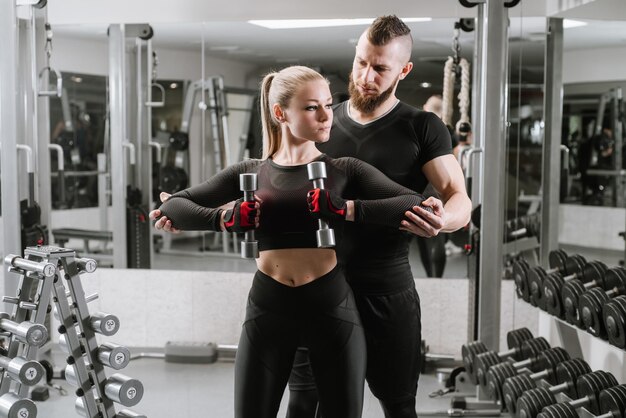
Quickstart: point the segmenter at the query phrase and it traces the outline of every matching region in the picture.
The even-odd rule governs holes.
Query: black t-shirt
[[[308,210],[307,194],[313,187],[308,178],[307,165],[281,166],[269,159],[244,161],[228,167],[205,182],[172,195],[160,208],[163,214],[171,220],[174,227],[184,230],[220,230],[220,206],[242,197],[239,187],[239,175],[245,173],[256,173],[258,190],[254,193],[262,200],[259,227],[256,231],[260,251],[272,249],[297,248],[317,248],[316,231],[319,226]],[[323,188],[333,191],[337,195],[355,200],[355,223],[373,223],[384,229],[391,229],[400,223],[406,210],[422,202],[423,197],[417,193],[393,182],[372,166],[353,158],[332,158],[322,155],[315,160],[326,163],[327,177]],[[336,222],[329,225],[335,229],[336,239],[340,243],[342,226],[348,222]]]
[[[401,102],[381,118],[363,125],[351,119],[348,113],[348,101],[334,106],[334,118],[330,140],[318,146],[320,150],[332,157],[355,157],[376,167],[394,181],[419,193],[423,193],[428,181],[421,169],[429,160],[452,153],[450,134],[444,123],[434,113],[422,111]],[[360,274],[408,262],[408,245],[410,234],[399,231],[398,223],[395,228],[381,228],[374,225],[346,226],[344,245],[341,249],[348,273],[354,272]]]

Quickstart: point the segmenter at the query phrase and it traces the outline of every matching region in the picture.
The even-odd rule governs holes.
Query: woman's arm
[[[350,158],[349,185],[352,190],[350,194],[356,197],[353,204],[353,218],[355,222],[382,225],[397,228],[405,218],[405,211],[411,211],[414,206],[420,206],[425,199],[423,195],[398,184],[387,177],[381,171],[366,163],[356,159]],[[350,220],[351,205],[348,201],[348,215],[345,219]]]
[[[255,161],[246,161],[228,167],[200,185],[194,186],[174,194],[161,205],[160,210],[162,216],[166,216],[172,223],[173,227],[180,230],[206,230],[221,231],[222,212],[225,210],[219,207],[240,197],[242,193],[239,189],[239,175],[253,170]]]

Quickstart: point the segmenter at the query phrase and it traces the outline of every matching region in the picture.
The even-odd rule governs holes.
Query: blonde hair
[[[302,85],[307,82],[317,80],[329,81],[316,71],[306,66],[289,66],[277,72],[271,72],[264,77],[261,84],[261,92],[260,103],[263,138],[263,159],[268,158],[273,156],[278,150],[281,144],[281,129],[280,124],[272,110],[273,104],[278,104],[283,110],[288,107],[290,101]]]

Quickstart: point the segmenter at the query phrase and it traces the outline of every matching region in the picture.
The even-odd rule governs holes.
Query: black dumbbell
[[[530,302],[530,294],[528,286],[527,278],[527,274],[530,269],[530,265],[528,263],[525,259],[518,259],[513,262],[512,269],[513,277],[515,284],[516,292],[517,296],[527,302]]]
[[[626,415],[626,385],[623,384],[603,390],[600,394],[599,398],[600,406],[600,412],[602,414],[595,418],[624,418]]]
[[[564,312],[564,318],[567,322],[580,328],[584,328],[581,316],[579,310],[579,300],[582,295],[591,288],[608,288],[609,285],[614,282],[619,273],[614,271],[610,272],[612,269],[608,269],[604,274],[604,279],[600,286],[593,287],[591,283],[585,284],[578,280],[573,280],[563,285],[561,292],[561,301]],[[607,283],[607,273],[609,278]]]
[[[518,369],[527,368],[534,372],[540,371],[539,361],[537,356],[542,352],[550,348],[549,343],[542,337],[538,337],[523,342],[520,348],[498,353],[491,351],[479,354],[475,357],[474,364],[478,384],[487,392],[487,373],[490,367],[501,363],[509,357],[516,356],[522,359],[514,363],[511,363],[514,369]]]
[[[475,357],[479,354],[489,351],[482,341],[474,341],[462,346],[462,357],[465,369],[468,376],[473,384],[478,384],[476,372],[474,365]],[[510,350],[519,349],[524,341],[532,339],[533,337],[532,333],[526,328],[521,328],[507,332],[507,346]],[[517,360],[523,360],[519,355],[520,353],[516,352],[513,357]],[[516,353],[518,356],[514,357]]]
[[[529,231],[527,223],[527,218],[521,217],[510,220],[505,223],[505,242],[513,241],[520,238],[527,236]]]
[[[599,414],[599,395],[602,390],[618,385],[617,381],[613,375],[604,371],[600,370],[580,376],[576,382],[576,393],[578,398],[569,402],[570,406],[574,407],[575,409],[584,407],[594,414]],[[540,388],[536,388],[525,392],[518,400],[517,405],[517,417],[522,418],[532,418],[537,417],[542,410],[547,407],[559,403],[550,389]]]
[[[528,273],[531,268],[527,261],[523,259],[518,259],[513,264],[513,274],[516,286],[516,294],[525,301],[536,305],[533,299],[531,301],[531,296],[528,278]],[[552,250],[549,255],[549,264],[552,269],[564,269],[567,258],[567,254],[562,250]]]
[[[524,371],[516,369],[509,361],[490,367],[487,373],[487,378],[486,391],[489,398],[493,400],[500,400],[503,408],[505,404],[502,389],[503,384],[508,378],[516,376]],[[556,366],[561,363],[570,359],[569,354],[563,348],[555,347],[542,352],[537,356],[538,368],[540,371],[532,375],[534,379],[545,379],[553,383],[556,370]]]
[[[549,313],[560,318],[565,319],[565,311],[563,307],[561,295],[563,288],[566,283],[572,283],[575,288],[589,289],[595,287],[604,287],[604,276],[608,268],[604,263],[597,261],[592,261],[585,264],[583,268],[581,278],[564,277],[558,274],[554,274],[550,275],[544,279],[542,293],[544,298],[546,310]]]
[[[553,373],[546,375],[545,371],[528,375],[529,374],[521,374],[517,376],[506,379],[502,387],[503,406],[512,414],[516,414],[517,408],[517,401],[521,395],[527,391],[537,387],[537,381],[544,379],[555,388],[559,387],[562,393],[566,394],[571,398],[577,398],[576,391],[576,382],[579,377],[592,371],[589,365],[582,359],[576,358],[558,364],[555,368]]]
[[[582,278],[584,267],[587,263],[584,257],[577,254],[567,258],[564,265],[554,267],[546,270],[539,266],[531,268],[528,272],[528,283],[530,294],[530,303],[546,311],[546,301],[543,293],[544,287],[544,280],[551,275],[561,275],[564,281]]]
[[[616,296],[626,295],[626,270],[621,267],[615,267],[608,270],[605,276],[605,288],[598,287],[590,289],[579,297],[579,315],[585,330],[596,337],[607,339],[607,333],[604,324],[602,311],[604,304]]]
[[[602,314],[604,323],[607,333],[608,338],[610,343],[622,349],[626,348],[626,296],[618,296],[605,303]]]
[[[624,418],[626,415],[626,385],[619,385],[601,391],[599,397],[601,415],[595,415],[595,418]],[[577,414],[576,408],[569,403],[561,403],[544,408],[544,411],[537,416],[544,418],[577,418],[581,415]]]

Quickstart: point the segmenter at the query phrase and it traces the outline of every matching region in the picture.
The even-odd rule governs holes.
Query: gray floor
[[[144,397],[138,405],[129,409],[144,414],[149,418],[225,418],[233,416],[233,363],[221,362],[205,365],[171,364],[158,359],[138,359],[132,361],[128,367],[121,372],[142,381],[145,391]],[[69,392],[63,397],[58,390],[50,388],[50,399],[37,403],[38,418],[66,418],[78,416],[74,410],[74,390],[67,382],[54,380]],[[430,399],[427,395],[443,386],[434,375],[424,375],[420,381],[418,411],[444,410],[448,408],[449,398]],[[383,418],[382,412],[378,403],[366,387],[366,396],[362,418]],[[287,396],[284,396],[278,416],[284,418]]]

